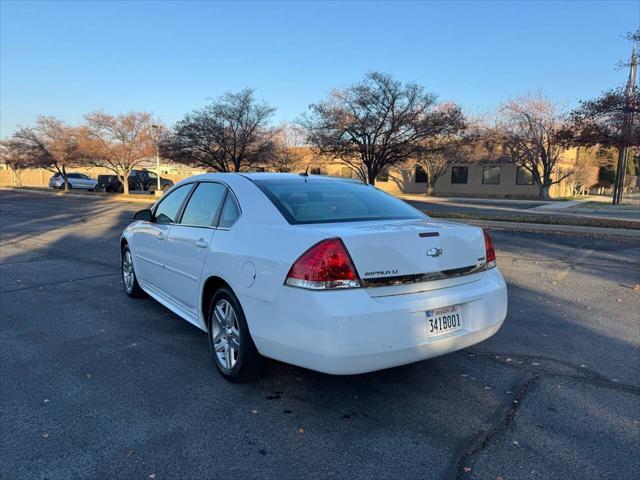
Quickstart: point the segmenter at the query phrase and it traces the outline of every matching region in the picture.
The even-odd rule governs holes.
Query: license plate
[[[425,312],[426,317],[427,335],[430,337],[434,337],[443,335],[463,329],[463,320],[460,313],[460,309],[458,305],[454,305],[437,309],[431,310]]]

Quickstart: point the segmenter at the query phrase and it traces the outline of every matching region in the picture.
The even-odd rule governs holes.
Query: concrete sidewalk
[[[534,207],[533,210],[542,211],[546,211],[563,210],[575,207],[580,205],[581,201],[577,200],[569,200],[571,201],[555,202],[549,202],[537,207]]]

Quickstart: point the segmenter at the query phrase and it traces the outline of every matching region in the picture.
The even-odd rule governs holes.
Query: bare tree
[[[145,160],[152,157],[155,153],[155,143],[153,138],[152,125],[156,123],[148,112],[132,112],[115,116],[100,112],[95,112],[84,116],[87,122],[82,149],[83,153],[92,164],[106,168],[113,172],[123,186],[124,194],[129,194],[128,178],[131,172]]]
[[[550,199],[550,189],[552,185],[560,182],[574,173],[575,169],[567,169],[561,172],[558,165],[560,161],[562,153],[570,142],[570,134],[563,117],[552,103],[541,95],[517,98],[508,102],[501,107],[500,127],[503,137],[503,146],[508,157],[519,166],[529,171],[539,189],[539,199]]]
[[[275,153],[276,147],[273,137],[276,131],[268,125],[275,109],[264,102],[256,100],[253,89],[247,88],[239,92],[224,94],[205,107],[188,114],[173,127],[172,133],[162,145],[163,155],[177,162],[208,168],[222,172],[247,170],[270,161]]]
[[[475,138],[474,130],[468,130],[466,122],[459,106],[450,103],[439,106],[438,110],[444,111],[447,116],[451,119],[449,127],[439,134],[423,140],[420,144],[420,148],[413,159],[408,162],[413,166],[420,166],[427,175],[427,188],[426,193],[431,196],[435,194],[435,185],[438,179],[443,176],[451,165],[467,160],[468,150]]]
[[[304,168],[305,162],[305,158],[307,153],[302,141],[302,137],[298,128],[294,125],[287,123],[283,123],[276,128],[273,138],[275,145],[275,151],[268,165],[277,172],[293,172],[300,171]]]
[[[22,155],[30,158],[30,163],[34,166],[43,168],[58,173],[63,177],[65,190],[70,189],[67,174],[68,168],[82,163],[83,159],[79,148],[80,138],[80,129],[70,126],[58,119],[51,117],[39,117],[33,127],[19,128],[12,137],[14,147],[20,150]]]
[[[583,148],[579,147],[576,154],[576,158],[574,166],[574,172],[567,180],[568,185],[573,195],[581,195],[588,194],[591,188],[597,185],[600,167],[605,166],[610,163],[610,159],[600,154],[601,148]]]
[[[11,171],[13,184],[18,187],[22,186],[21,174],[24,169],[35,166],[33,158],[23,147],[20,142],[13,140],[0,141],[0,163],[4,164]]]
[[[389,167],[406,161],[418,152],[423,141],[446,132],[459,120],[459,111],[448,109],[436,109],[436,97],[417,84],[411,83],[403,84],[385,73],[373,72],[366,75],[363,81],[344,89],[334,90],[327,99],[310,106],[310,111],[301,117],[300,124],[304,129],[308,141],[318,154],[338,161],[349,167],[365,182],[374,184],[378,174]]]

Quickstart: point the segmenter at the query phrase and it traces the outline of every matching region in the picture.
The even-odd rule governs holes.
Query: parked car
[[[129,191],[149,191],[154,192],[157,188],[157,177],[156,173],[144,169],[140,170],[133,170],[128,178]],[[122,193],[124,189],[116,175],[98,175],[97,189],[101,191]],[[161,177],[161,190],[166,191],[174,185],[173,181]]]
[[[307,175],[259,173],[250,174],[226,173],[195,176],[178,183],[149,209],[139,211],[121,237],[121,263],[125,292],[133,298],[147,294],[186,320],[208,333],[214,364],[225,378],[239,382],[255,372],[262,356],[330,374],[356,374],[411,363],[469,347],[497,333],[507,314],[507,288],[496,263],[495,252],[488,232],[478,227],[435,220],[401,201],[369,185],[350,180]]]
[[[97,184],[96,180],[92,179],[86,175],[81,173],[67,173],[67,180],[70,189],[80,189],[95,190]],[[49,180],[49,187],[56,189],[63,189],[65,188],[63,176],[59,173],[55,173]]]

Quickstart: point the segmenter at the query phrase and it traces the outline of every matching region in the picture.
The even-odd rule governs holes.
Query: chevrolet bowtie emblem
[[[441,248],[431,248],[427,250],[426,255],[428,256],[437,257],[441,255],[442,255],[443,251]]]

